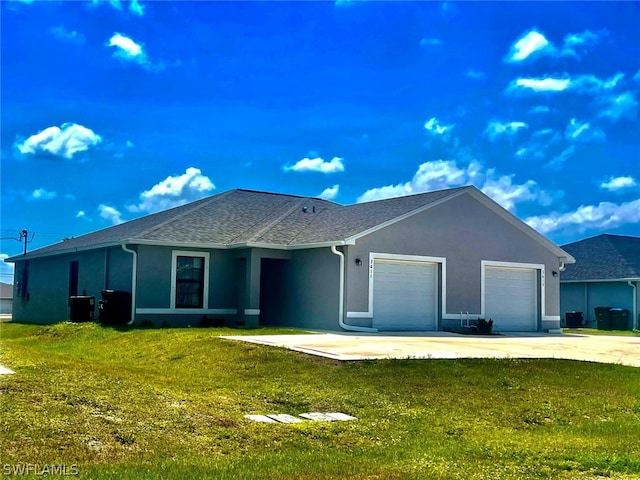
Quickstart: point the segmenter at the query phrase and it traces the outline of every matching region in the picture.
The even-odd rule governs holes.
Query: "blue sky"
[[[323,197],[344,204],[472,184],[559,244],[602,233],[640,235],[640,4],[636,2],[385,2],[340,0],[333,2],[269,2],[2,1],[1,84],[1,119],[2,257],[20,254],[19,230],[36,233],[29,250],[232,188],[245,188]],[[2,281],[9,280],[10,267],[3,265]]]

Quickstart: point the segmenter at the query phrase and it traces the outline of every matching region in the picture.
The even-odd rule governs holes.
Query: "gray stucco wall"
[[[587,326],[595,328],[597,325],[594,307],[608,307],[628,309],[630,313],[630,321],[629,328],[632,328],[633,302],[633,289],[629,286],[627,282],[579,282],[577,283],[562,283],[560,288],[561,296],[561,308],[563,321],[565,317],[566,312],[573,311],[583,312],[583,316]],[[637,287],[636,290],[640,289],[640,282],[636,282]]]
[[[176,248],[141,245],[137,247],[138,255],[137,308],[169,308],[171,301],[171,268],[173,252],[177,250],[191,252],[195,255],[201,252],[209,253],[209,309],[223,309],[236,308],[237,303],[236,274],[236,266],[234,253],[225,250]]]
[[[339,324],[339,259],[328,247],[304,250],[295,250],[291,252],[289,258],[273,266],[273,273],[265,279],[273,283],[262,295],[261,309],[267,309],[263,323],[277,325],[326,330],[341,330]],[[273,313],[280,308],[280,315]]]
[[[78,295],[95,296],[96,305],[95,316],[98,317],[97,303],[101,297],[100,293],[107,285],[106,267],[113,250],[100,250],[21,261],[16,262],[16,282],[20,281],[20,275],[24,267],[25,262],[29,261],[29,274],[27,295],[19,297],[15,296],[13,308],[13,320],[37,323],[52,323],[68,320],[70,316],[69,303],[69,278],[70,262],[75,261],[79,262],[78,275]],[[125,269],[122,265],[115,269],[126,276]]]
[[[524,263],[544,264],[546,272],[545,299],[547,316],[560,316],[559,279],[552,276],[552,271],[558,271],[558,259],[554,254],[468,194],[464,194],[433,208],[384,228],[358,240],[356,245],[346,248],[347,288],[346,311],[368,311],[369,252],[429,256],[446,258],[446,298],[447,312],[438,312],[458,315],[460,311],[478,315],[481,310],[481,260]],[[541,329],[557,328],[560,321],[540,322]],[[355,258],[360,258],[364,265],[356,266]],[[363,324],[353,319],[348,319],[349,324]],[[441,326],[448,324],[444,321]]]

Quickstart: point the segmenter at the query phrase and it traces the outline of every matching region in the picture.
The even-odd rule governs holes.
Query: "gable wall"
[[[546,268],[546,316],[559,316],[559,280],[550,273],[559,267],[557,257],[539,244],[468,194],[463,194],[444,203],[384,228],[357,240],[356,245],[347,247],[347,288],[346,311],[367,311],[369,275],[368,263],[370,252],[429,256],[446,258],[446,295],[447,313],[458,315],[461,311],[477,314],[481,311],[481,262],[485,260],[509,262],[544,264]],[[363,266],[357,267],[354,260],[359,257],[362,261]]]
[[[13,306],[13,320],[37,323],[53,323],[70,319],[69,298],[69,276],[70,262],[75,261],[79,262],[78,277],[78,295],[94,296],[96,304],[94,315],[98,318],[98,302],[101,298],[100,292],[106,288],[122,289],[130,292],[130,286],[127,289],[127,280],[130,285],[131,265],[119,248],[113,248],[49,257],[29,259],[28,297],[16,297]],[[16,281],[18,281],[25,262],[18,261],[16,265]]]

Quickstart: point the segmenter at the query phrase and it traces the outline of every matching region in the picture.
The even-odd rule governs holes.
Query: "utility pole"
[[[27,244],[32,242],[35,235],[36,234],[32,232],[30,240],[28,237],[28,233],[27,229],[23,229],[19,234],[19,238],[15,239],[17,238],[11,237],[1,238],[1,240],[15,240],[24,244],[23,253],[25,256],[27,253]]]
[[[25,229],[23,229],[20,233],[20,238],[23,242],[24,240],[24,250],[23,254],[26,255],[27,251],[27,245],[28,231]]]

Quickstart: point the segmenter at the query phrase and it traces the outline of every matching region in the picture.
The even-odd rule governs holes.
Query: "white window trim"
[[[368,305],[368,310],[363,312],[351,311],[347,311],[347,318],[373,318],[373,299],[374,277],[374,264],[376,259],[383,260],[390,260],[398,262],[441,264],[442,268],[441,280],[436,277],[436,285],[441,285],[441,299],[442,311],[446,313],[446,258],[442,257],[437,257],[414,255],[408,255],[370,252],[369,257]],[[439,324],[436,305],[436,329],[439,328]]]
[[[172,250],[172,256],[171,279],[170,302],[170,310],[179,313],[196,313],[200,311],[207,311],[209,303],[209,274],[210,256],[209,252],[182,250]],[[176,308],[177,262],[177,258],[180,256],[191,257],[200,257],[204,258],[204,274],[203,297],[203,307],[198,309],[186,308]]]
[[[485,319],[485,295],[486,297],[485,283],[486,267],[498,267],[519,269],[540,270],[540,282],[538,286],[540,294],[541,313],[540,317],[542,321],[550,321],[559,320],[559,316],[547,316],[545,303],[546,297],[546,268],[544,264],[509,262],[500,261],[482,260],[481,263],[481,317]]]

